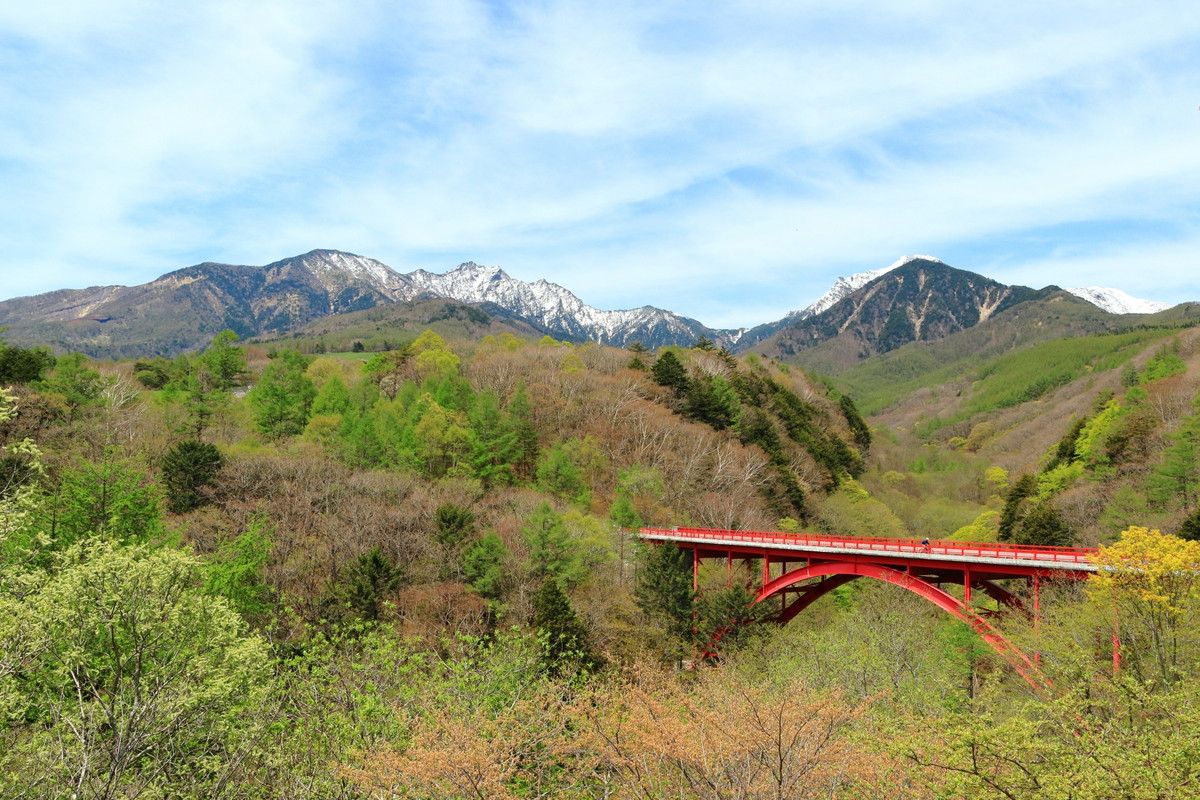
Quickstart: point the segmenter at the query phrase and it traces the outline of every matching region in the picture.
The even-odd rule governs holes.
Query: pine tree
[[[505,576],[504,563],[508,555],[508,551],[502,539],[493,531],[489,531],[467,549],[463,557],[463,571],[469,585],[479,595],[490,600],[497,600],[501,597]]]
[[[648,546],[643,549],[635,593],[635,597],[640,609],[649,616],[662,618],[668,631],[681,641],[690,641],[692,635],[695,594],[693,590],[693,567],[691,551],[674,545],[665,544],[657,546]]]
[[[301,434],[308,421],[316,394],[315,386],[305,374],[308,362],[303,355],[294,350],[282,350],[266,367],[258,383],[248,395],[248,400],[254,411],[258,429],[270,439]]]
[[[387,557],[379,546],[375,546],[359,556],[347,571],[340,587],[338,593],[354,612],[364,619],[374,621],[380,619],[381,605],[389,594],[399,587],[405,577],[402,570]]]
[[[224,465],[224,459],[215,445],[193,440],[178,443],[169,449],[163,460],[162,467],[163,482],[167,490],[167,507],[170,512],[176,514],[186,513],[207,503],[208,499],[200,490],[203,486],[211,485]]]
[[[557,514],[548,503],[544,502],[535,509],[520,530],[530,548],[529,567],[531,573],[541,578],[555,578],[568,587],[574,587],[586,577],[587,569],[580,556],[577,542],[571,535],[561,515]]]
[[[516,450],[517,458],[513,465],[513,470],[518,479],[527,481],[533,478],[539,455],[538,433],[533,421],[532,406],[529,400],[523,383],[519,383],[510,402],[507,409],[511,419],[512,430],[516,437]]]
[[[1152,500],[1162,506],[1173,505],[1176,500],[1184,509],[1190,509],[1195,505],[1200,488],[1200,411],[1185,418],[1181,427],[1172,437],[1173,443],[1164,453],[1163,460],[1155,469],[1148,482],[1149,493]]]
[[[595,667],[597,660],[590,650],[587,631],[556,580],[552,578],[546,578],[532,600],[533,612],[532,625],[538,631],[543,649],[543,664],[550,675],[556,675],[573,666],[588,669]]]
[[[1033,507],[1020,523],[1013,538],[1017,544],[1039,546],[1070,546],[1074,538],[1068,526],[1061,516],[1048,501],[1042,501]]]
[[[1036,479],[1031,475],[1026,474],[1019,477],[1006,494],[1005,504],[998,527],[998,538],[1002,541],[1009,541],[1013,539],[1022,516],[1023,501],[1034,494],[1037,488]]]
[[[677,397],[682,397],[688,390],[690,383],[686,369],[675,354],[670,349],[660,355],[651,369],[652,375],[656,383],[673,389]]]

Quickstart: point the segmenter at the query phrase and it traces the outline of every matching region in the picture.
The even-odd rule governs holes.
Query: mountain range
[[[283,337],[314,321],[342,314],[436,298],[467,304],[523,332],[536,331],[560,339],[623,346],[638,342],[648,347],[691,344],[703,338],[734,351],[756,350],[792,361],[799,353],[835,340],[851,343],[841,348],[861,359],[915,341],[936,339],[972,326],[1039,294],[1034,289],[1007,286],[977,274],[956,269],[931,256],[907,256],[884,268],[837,279],[833,287],[810,306],[751,329],[716,329],[673,312],[650,306],[612,312],[591,307],[562,286],[540,279],[531,283],[515,279],[499,268],[467,262],[441,275],[423,270],[403,274],[374,259],[333,250],[316,250],[260,267],[207,262],[171,272],[147,284],[58,291],[0,302],[0,326],[8,326],[3,336],[14,344],[48,344],[59,350],[76,350],[97,358],[167,356],[202,347],[223,329],[232,329],[242,337]],[[1090,302],[1101,316],[1157,313],[1166,305],[1138,300],[1118,290],[1093,288],[1065,290]]]

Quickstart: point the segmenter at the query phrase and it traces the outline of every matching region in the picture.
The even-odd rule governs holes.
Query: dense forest
[[[691,348],[621,349],[501,335],[454,342],[430,331],[385,349],[315,354],[301,343],[245,343],[226,330],[197,354],[108,363],[0,343],[0,798],[1186,798],[1200,794],[1200,358],[1196,329],[1154,329],[1049,342],[975,361],[953,375],[898,351],[834,382],[755,354],[736,357],[702,339]],[[702,568],[696,593],[686,550],[642,545],[634,534],[644,525],[1098,546],[1101,571],[1087,583],[1047,587],[1036,622],[977,602],[1009,639],[1036,658],[1047,686],[1035,691],[966,626],[901,588],[859,580],[839,588],[785,627],[756,623],[748,587]],[[721,630],[719,659],[697,658]]]

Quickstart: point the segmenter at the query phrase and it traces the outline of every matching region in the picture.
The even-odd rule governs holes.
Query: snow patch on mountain
[[[532,283],[512,278],[500,268],[468,262],[442,274],[418,270],[407,275],[414,285],[430,293],[468,303],[491,303],[546,328],[606,344],[623,345],[641,336],[648,337],[651,331],[669,332],[679,335],[690,334],[699,324],[667,311],[649,306],[626,310],[600,310],[586,304],[562,286],[540,279]]]
[[[1136,298],[1119,289],[1098,287],[1087,287],[1083,288],[1068,288],[1064,290],[1090,302],[1103,310],[1116,314],[1150,314],[1165,310],[1171,307],[1169,303]]]
[[[345,286],[347,276],[351,281],[360,281],[394,296],[398,291],[402,294],[407,294],[403,290],[410,282],[406,277],[379,261],[365,257],[334,250],[314,250],[299,257],[297,261],[312,272],[329,292]]]
[[[791,312],[784,318],[789,321],[798,321],[817,315],[828,309],[845,297],[879,277],[912,261],[920,260],[945,263],[931,255],[912,255],[902,257],[890,265],[881,269],[862,272],[846,277],[838,277],[832,287],[816,301],[804,309]]]

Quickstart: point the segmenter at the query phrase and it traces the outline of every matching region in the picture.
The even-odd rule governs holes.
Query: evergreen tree
[[[1020,476],[1010,488],[1005,497],[1005,504],[998,527],[998,538],[1002,541],[1009,541],[1013,539],[1022,516],[1023,501],[1036,493],[1037,487],[1036,479],[1030,474]]]
[[[1186,518],[1182,523],[1178,534],[1179,538],[1190,541],[1200,541],[1200,508]]]
[[[311,409],[312,416],[325,415],[339,415],[344,414],[350,409],[351,401],[349,390],[340,376],[333,375],[321,388],[314,397]]]
[[[640,609],[649,616],[663,618],[667,630],[681,641],[690,641],[694,624],[693,557],[690,550],[669,544],[643,547],[635,592],[635,597]]]
[[[518,459],[513,463],[513,471],[519,480],[526,481],[533,479],[538,460],[539,452],[538,433],[533,421],[532,407],[526,392],[524,384],[519,382],[507,409],[511,419],[512,430],[516,437],[515,451]]]
[[[1187,417],[1178,431],[1171,436],[1172,443],[1163,454],[1163,461],[1156,467],[1148,482],[1149,493],[1152,500],[1162,506],[1169,506],[1177,503],[1185,509],[1193,508],[1200,490],[1200,411]]]
[[[260,380],[247,397],[255,415],[256,425],[263,434],[272,439],[301,434],[308,421],[316,394],[315,386],[305,374],[307,359],[297,351],[284,349],[265,368]]]
[[[224,464],[223,457],[215,445],[192,440],[188,440],[177,444],[170,448],[164,457],[162,465],[163,483],[167,490],[167,507],[172,514],[183,514],[203,505],[209,500],[200,490],[202,486],[211,485]]]
[[[535,509],[520,530],[530,548],[529,567],[531,574],[541,578],[553,578],[562,582],[564,586],[572,587],[583,581],[587,571],[580,555],[578,545],[567,528],[561,515],[557,514],[548,503],[544,502]]]
[[[402,570],[387,557],[378,545],[359,556],[347,571],[338,589],[337,595],[348,604],[351,610],[363,619],[374,621],[380,618],[382,604],[390,593],[397,589],[405,578]]]
[[[698,645],[712,653],[719,652],[727,653],[745,644],[751,624],[758,620],[760,610],[754,603],[754,594],[743,585],[735,583],[731,588],[703,592],[697,603],[698,631]]]
[[[453,503],[444,503],[437,508],[434,515],[435,529],[434,536],[442,551],[442,563],[438,572],[443,579],[457,578],[462,572],[461,558],[463,550],[474,536],[475,514],[468,509]]]
[[[502,594],[505,577],[504,563],[508,554],[508,550],[500,536],[493,531],[489,531],[467,549],[463,557],[463,571],[469,585],[479,595],[493,601],[498,600]]]
[[[23,384],[42,380],[44,373],[55,366],[55,358],[48,348],[42,347],[27,349],[9,346],[0,338],[0,385]],[[4,328],[0,327],[0,333]]]
[[[686,393],[686,401],[683,411],[685,416],[707,424],[717,430],[722,430],[736,424],[741,412],[741,407],[737,396],[726,380],[719,376],[700,376],[690,381]]]
[[[685,368],[673,351],[667,350],[657,358],[651,370],[652,375],[656,383],[673,389],[677,397],[682,397],[688,390],[690,383],[687,372]]]
[[[1021,521],[1013,537],[1015,543],[1024,545],[1043,546],[1069,546],[1073,541],[1073,536],[1068,526],[1061,516],[1048,501],[1042,501],[1034,506]]]
[[[532,600],[533,612],[532,625],[538,631],[543,650],[543,664],[550,675],[557,675],[571,667],[592,668],[598,663],[590,648],[587,631],[556,580],[552,578],[546,578]]]
[[[851,397],[843,394],[838,399],[839,408],[847,422],[855,442],[864,452],[869,449],[872,439],[869,427],[859,412],[856,405]]]

